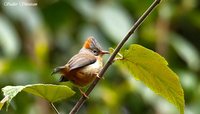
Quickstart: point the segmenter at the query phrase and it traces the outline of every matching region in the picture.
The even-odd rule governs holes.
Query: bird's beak
[[[108,51],[103,51],[105,50],[101,51],[101,54],[110,54],[110,52]]]

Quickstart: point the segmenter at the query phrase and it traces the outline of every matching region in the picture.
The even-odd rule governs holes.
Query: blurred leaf
[[[200,19],[200,14],[198,10],[194,10],[193,12],[190,12],[188,16],[190,23],[193,23],[191,25],[195,27],[200,28],[200,24],[199,17]]]
[[[41,97],[47,100],[52,103],[63,99],[71,97],[74,93],[69,87],[62,85],[43,84],[32,84],[34,85],[18,86],[7,86],[3,88],[2,89],[3,92],[5,97],[4,98],[1,102],[0,105],[1,108],[6,101],[7,103],[7,110],[10,102],[19,92],[24,91],[28,93],[33,94],[33,95]]]
[[[184,112],[184,94],[181,85],[180,85],[178,76],[167,66],[168,64],[166,60],[158,54],[148,49],[136,44],[132,44],[129,49],[122,52],[123,58],[124,59],[118,61],[125,66],[133,75],[135,78],[141,81],[156,93],[165,98],[170,102],[174,104],[179,110],[181,114],[185,113]]]
[[[184,39],[184,38],[177,34],[173,34],[169,37],[171,37],[171,42],[170,42],[179,55],[184,61],[185,59],[185,61],[191,69],[196,70],[200,69],[200,59],[199,59],[200,57],[197,49],[189,42]]]
[[[108,3],[104,4],[101,4],[98,8],[98,10],[96,16],[99,16],[95,19],[97,19],[98,23],[104,32],[116,43],[118,43],[124,36],[130,28],[132,24],[132,21],[130,20],[133,20],[124,8],[117,4],[113,3],[114,4]]]
[[[95,2],[91,0],[83,0],[85,1],[81,0],[74,0],[70,1],[71,3],[78,12],[80,12],[80,14],[84,16],[86,20],[90,20],[94,18],[94,16],[93,16],[95,13]],[[69,2],[68,0],[66,1]]]
[[[180,69],[180,70],[176,72],[179,74],[182,85],[182,86],[184,89],[185,94],[187,91],[195,92],[196,94],[196,90],[198,86],[198,75],[191,71],[192,70]]]
[[[27,30],[28,28],[27,32],[32,31],[36,29],[37,29],[37,27],[42,25],[42,19],[40,15],[40,13],[37,9],[37,7],[21,7],[20,5],[16,5],[12,7],[8,7],[5,5],[3,5],[2,9],[4,9],[2,10],[13,19],[17,21],[23,22],[22,23]],[[12,2],[12,0],[3,0],[3,2]],[[22,0],[15,0],[16,3],[18,3],[22,2]]]
[[[9,21],[9,19],[8,19],[2,15],[0,15],[0,44],[4,55],[8,58],[13,58],[18,54],[20,50],[20,46],[19,37],[17,33],[16,32],[16,31],[13,26]]]
[[[173,10],[174,10],[172,5],[168,2],[166,2],[164,6],[163,4],[161,8],[160,6],[159,13],[160,17],[164,19],[165,20],[170,20],[172,16]]]

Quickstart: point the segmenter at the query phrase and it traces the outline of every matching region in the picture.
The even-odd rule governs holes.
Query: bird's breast
[[[69,72],[65,75],[67,79],[71,81],[75,84],[82,87],[88,85],[90,83],[95,79],[97,74],[99,73],[103,66],[103,63],[101,58],[97,58],[96,62],[95,62],[92,64],[85,66],[81,68],[79,68],[75,70]]]
[[[103,65],[102,61],[97,60],[96,62],[90,65],[86,66],[82,68],[77,71],[73,78],[75,79],[74,82],[76,84],[80,86],[85,86],[92,82],[96,77],[96,76],[100,71],[102,69]]]
[[[103,66],[102,61],[101,61],[97,59],[98,60],[94,63],[84,67],[79,71],[82,73],[88,75],[93,75],[99,73],[99,72]]]

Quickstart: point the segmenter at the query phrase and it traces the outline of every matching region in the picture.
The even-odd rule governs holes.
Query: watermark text
[[[36,6],[39,4],[36,2],[32,2],[28,1],[30,2],[26,1],[28,2],[24,1],[18,1],[20,2],[15,1],[11,2],[10,1],[6,1],[2,3],[4,4],[2,5],[7,6],[29,6],[34,7],[32,6]]]

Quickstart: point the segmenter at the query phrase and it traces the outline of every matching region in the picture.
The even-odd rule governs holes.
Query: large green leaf
[[[131,73],[137,79],[141,81],[156,93],[165,98],[170,102],[174,104],[179,110],[181,114],[185,113],[184,112],[184,95],[183,90],[179,81],[179,79],[177,75],[167,66],[168,64],[166,60],[158,54],[153,51],[136,44],[132,44],[129,49],[122,52],[123,58],[118,62],[126,67]]]
[[[7,102],[8,106],[10,102],[19,92],[24,91],[43,98],[47,100],[52,103],[63,99],[71,97],[75,92],[68,87],[64,85],[60,85],[44,84],[32,84],[34,85],[17,86],[7,86],[3,88],[2,89],[4,96],[5,96],[3,100],[1,100],[0,105],[0,110],[6,101]]]

